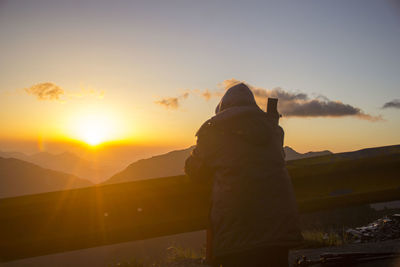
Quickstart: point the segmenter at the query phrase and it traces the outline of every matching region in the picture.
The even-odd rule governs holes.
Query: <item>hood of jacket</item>
[[[257,106],[254,96],[249,87],[242,83],[240,83],[231,87],[227,90],[217,106],[215,112],[217,114],[227,109],[232,107],[245,106]]]

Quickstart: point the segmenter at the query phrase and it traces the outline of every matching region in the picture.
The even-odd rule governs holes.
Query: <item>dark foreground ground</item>
[[[365,253],[384,252],[382,253],[391,252],[400,252],[400,239],[396,239],[398,240],[394,240],[379,242],[369,243],[355,244],[351,244],[340,246],[334,247],[330,247],[314,249],[308,249],[294,250],[290,252],[289,261],[290,259],[290,266],[293,266],[297,259],[302,256],[306,256],[308,259],[317,260],[320,258],[320,254],[327,253],[341,253],[358,252]],[[400,257],[396,258],[380,260],[368,261],[354,265],[352,263],[351,266],[358,266],[369,267],[378,266],[376,267],[385,266],[394,267],[400,266]],[[200,259],[184,259],[184,260],[168,263],[163,264],[162,266],[171,267],[181,267],[185,266],[190,267],[195,267],[208,266],[200,263]],[[348,262],[347,264],[343,264],[329,265],[328,266],[349,266]],[[316,264],[311,266],[327,266],[327,265]]]
[[[378,252],[400,252],[400,239],[386,241],[355,244],[349,244],[341,246],[320,248],[316,249],[309,249],[291,250],[289,259],[291,264],[294,264],[297,258],[303,255],[310,259],[317,260],[320,254],[325,253],[361,252],[367,253]],[[176,259],[171,262],[164,262],[160,264],[153,265],[153,264],[145,265],[132,262],[121,262],[117,260],[108,263],[104,262],[99,263],[94,261],[81,261],[75,262],[73,266],[116,266],[137,267],[152,266],[159,267],[157,266],[174,267],[201,267],[208,266],[201,263],[201,258]],[[0,264],[1,267],[22,266],[72,266],[64,261],[57,261],[54,257],[51,261],[52,255],[47,260],[43,257],[38,258],[34,260],[30,259]],[[395,259],[381,260],[368,262],[356,265],[365,267],[370,266],[387,266],[391,267],[400,266],[400,258]],[[346,264],[344,265],[328,265],[331,266],[351,266]],[[326,265],[312,265],[315,266],[328,266]],[[101,257],[101,253],[97,255]]]
[[[400,252],[400,239],[395,239],[397,240],[393,240],[378,242],[355,244],[349,244],[341,246],[313,249],[293,250],[290,254],[290,262],[294,263],[296,259],[300,256],[304,255],[308,258],[314,259],[318,259],[320,254],[325,253],[360,252],[366,253],[381,252]],[[359,266],[400,266],[400,258],[395,259],[373,261],[356,265]],[[322,266],[320,265],[313,265],[316,266]]]
[[[372,253],[377,253],[396,252],[400,252],[400,239],[387,241],[368,243],[355,244],[351,244],[340,246],[334,247],[330,247],[314,249],[308,249],[294,250],[290,252],[289,261],[290,259],[290,266],[293,266],[299,257],[306,256],[308,259],[317,260],[319,259],[321,254],[326,253],[347,253],[351,252]],[[397,258],[368,261],[354,265],[355,264],[351,264],[351,266],[358,266],[369,267],[378,266],[376,267],[384,266],[395,267],[400,266],[400,257]],[[161,266],[174,267],[184,267],[182,266],[195,267],[206,266],[208,265],[201,264],[199,259],[187,259],[171,263],[167,263]],[[349,266],[348,262],[347,264],[343,264],[329,265],[328,266]],[[327,266],[327,265],[316,264],[311,266]]]

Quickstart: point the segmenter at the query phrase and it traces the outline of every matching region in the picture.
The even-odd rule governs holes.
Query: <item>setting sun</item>
[[[88,117],[86,118],[81,120],[78,125],[78,129],[79,136],[82,140],[90,145],[94,146],[106,141],[109,136],[109,132],[106,121],[102,118],[96,117]]]
[[[93,109],[91,110],[83,110],[72,117],[69,126],[70,130],[70,134],[73,138],[84,142],[91,146],[96,146],[104,142],[115,141],[121,137],[117,134],[119,128],[118,125],[118,116],[112,112],[106,112],[105,110],[97,109]]]

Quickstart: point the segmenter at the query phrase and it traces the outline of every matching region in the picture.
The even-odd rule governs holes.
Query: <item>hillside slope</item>
[[[371,157],[390,156],[395,157],[400,154],[400,145],[392,145],[388,146],[376,147],[371,148],[367,148],[359,150],[347,152],[323,155],[314,157],[311,157],[289,161],[288,165],[294,164],[299,166],[302,165],[311,165],[327,163],[331,163],[351,160],[373,158]]]
[[[346,159],[340,155],[325,156],[291,161],[287,162],[287,168],[292,178],[293,185],[296,190],[296,197],[304,199],[343,195],[355,193],[369,192],[377,190],[383,190],[399,188],[400,184],[400,152],[392,151],[385,154],[366,154],[362,157],[353,158],[359,151],[348,152]]]
[[[160,155],[155,156],[148,159],[143,159],[135,162],[131,164],[124,170],[108,179],[105,183],[115,183],[138,180],[152,178],[172,176],[176,175],[180,175],[184,173],[183,169],[185,161],[189,156],[194,147],[191,147],[187,149],[172,151],[168,153]]]
[[[115,172],[114,168],[110,168],[109,166],[100,165],[90,161],[81,158],[73,153],[67,152],[62,153],[58,154],[54,154],[46,152],[41,152],[31,155],[27,155],[23,153],[17,152],[4,152],[0,151],[0,157],[7,158],[13,158],[32,163],[44,168],[67,173],[88,179],[93,182],[101,181],[107,178]]]
[[[76,177],[76,176],[64,173],[42,168],[34,164],[12,158],[0,158],[0,198],[39,193],[48,192],[81,187],[85,187],[93,185],[90,181]]]

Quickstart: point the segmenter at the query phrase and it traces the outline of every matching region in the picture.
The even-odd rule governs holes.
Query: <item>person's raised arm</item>
[[[200,129],[196,135],[197,137],[197,143],[189,158],[185,161],[185,173],[190,177],[196,179],[204,179],[208,178],[212,175],[213,171],[213,164],[214,156],[219,147],[217,140],[217,131],[213,129],[208,125],[203,125]]]

